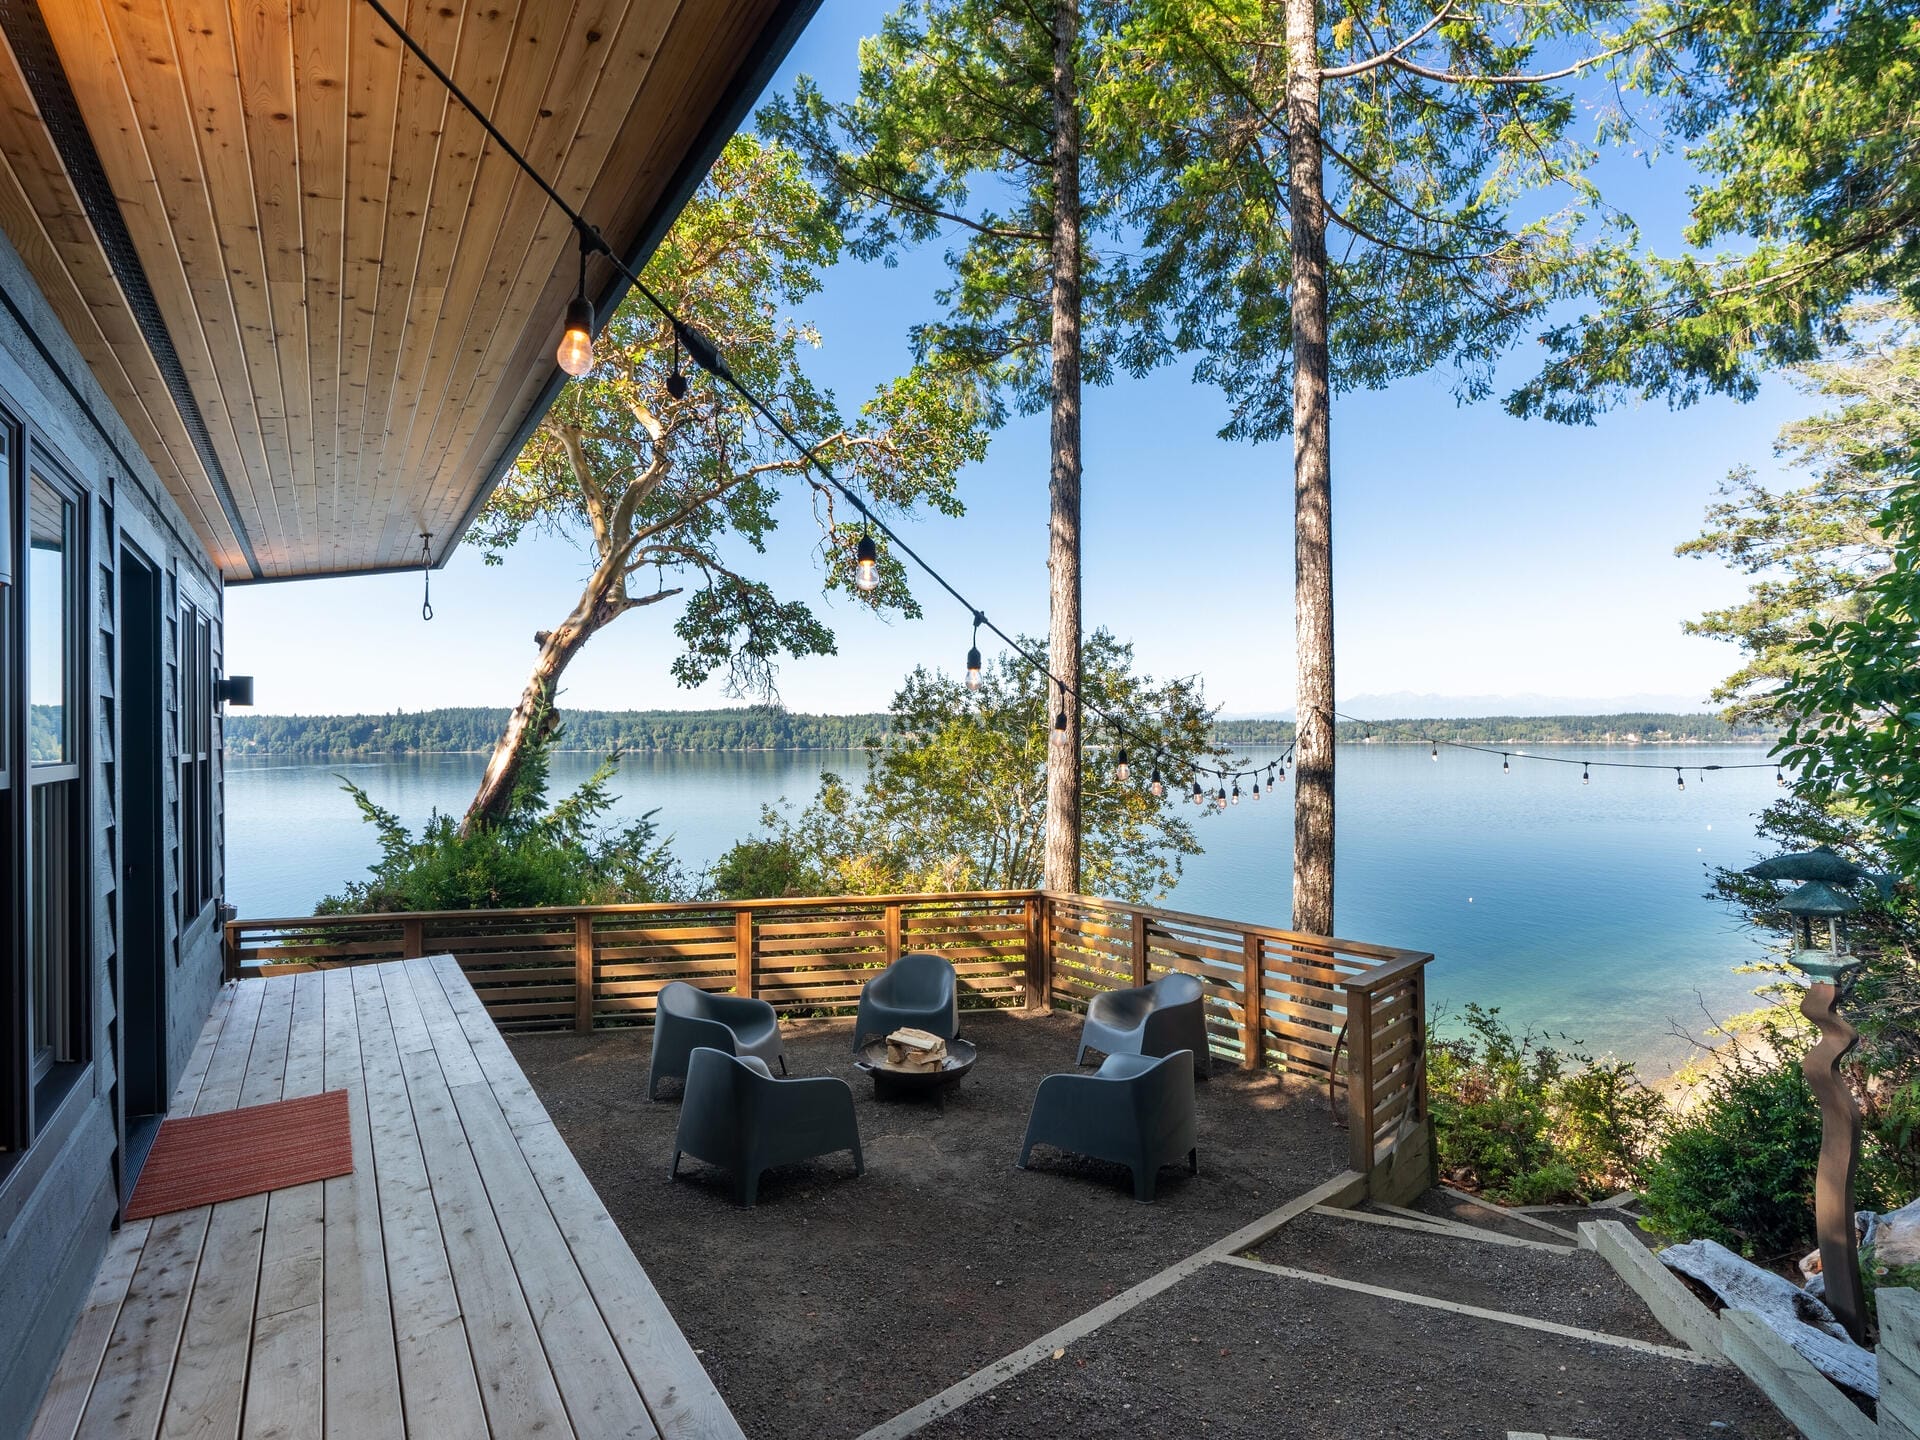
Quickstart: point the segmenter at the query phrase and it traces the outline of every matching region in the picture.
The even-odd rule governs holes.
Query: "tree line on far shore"
[[[891,718],[884,713],[842,715],[795,713],[767,706],[693,711],[641,710],[632,711],[566,710],[560,748],[601,753],[851,750],[879,744],[888,734]],[[457,707],[409,712],[323,716],[228,713],[224,727],[228,751],[237,755],[337,757],[485,752],[496,742],[507,714],[505,707]],[[1777,733],[1755,722],[1731,724],[1714,714],[1636,713],[1619,715],[1426,719],[1341,724],[1340,741],[1417,742],[1428,739],[1461,743],[1735,743],[1765,740]],[[1224,746],[1287,745],[1294,737],[1290,720],[1234,719],[1215,722],[1212,738]]]

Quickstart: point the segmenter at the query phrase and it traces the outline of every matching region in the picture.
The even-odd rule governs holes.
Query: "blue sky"
[[[1809,405],[1782,381],[1745,406],[1717,400],[1677,413],[1656,405],[1620,409],[1589,429],[1512,420],[1494,403],[1458,408],[1442,373],[1336,398],[1333,426],[1339,692],[1607,697],[1647,693],[1700,698],[1735,662],[1728,647],[1681,635],[1681,619],[1739,596],[1742,579],[1710,561],[1675,558],[1729,468],[1743,463],[1773,475],[1772,436]],[[1285,710],[1292,701],[1290,450],[1221,442],[1222,401],[1176,365],[1086,396],[1083,550],[1086,621],[1132,641],[1150,673],[1202,675],[1210,699],[1232,714]],[[569,611],[588,566],[583,553],[557,541],[531,541],[493,570],[467,549],[432,577],[435,620],[422,623],[418,575],[232,588],[228,595],[228,668],[256,676],[259,709],[276,712],[376,711],[513,702],[535,654],[532,635]],[[912,524],[910,540],[1006,628],[1045,632],[1047,433],[1045,416],[1015,420],[962,482],[967,516]],[[794,710],[881,710],[903,674],[920,662],[958,668],[968,645],[968,615],[924,585],[925,619],[887,623],[820,597],[809,508],[796,492],[759,571],[787,597],[811,597],[838,636],[839,654],[785,665],[779,695]],[[851,408],[907,362],[907,326],[932,313],[932,291],[945,273],[936,248],[895,267],[844,265],[805,311],[824,339],[809,368]],[[562,702],[592,708],[679,708],[734,703],[716,686],[688,692],[673,683],[671,615],[662,607],[629,615],[594,640],[568,670]],[[1671,248],[1685,214],[1685,164],[1620,157],[1604,162],[1602,184],[1657,244]],[[775,86],[804,70],[838,95],[850,88],[857,41],[887,9],[879,0],[828,0]],[[1524,378],[1533,355],[1517,353],[1506,378]]]

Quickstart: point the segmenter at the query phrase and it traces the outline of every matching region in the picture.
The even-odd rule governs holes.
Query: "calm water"
[[[1709,867],[1757,858],[1752,817],[1778,794],[1771,770],[1720,772],[1698,780],[1692,766],[1762,760],[1758,747],[1564,751],[1656,765],[1669,760],[1689,765],[1684,793],[1665,774],[1597,770],[1583,787],[1577,767],[1521,762],[1503,777],[1498,756],[1445,751],[1437,764],[1422,747],[1344,746],[1340,755],[1338,929],[1345,938],[1434,951],[1429,990],[1437,1004],[1498,1004],[1509,1018],[1636,1059],[1658,1073],[1687,1052],[1672,1033],[1748,1007],[1752,979],[1731,974],[1733,965],[1762,956],[1759,940],[1705,894]],[[320,766],[234,759],[227,780],[229,896],[244,916],[299,916],[376,858],[374,838],[334,776],[346,775],[411,824],[437,807],[458,813],[472,796],[484,757],[450,756]],[[804,804],[823,770],[863,774],[860,753],[628,756],[619,781],[622,815],[654,809],[685,864],[701,867],[755,827],[762,807],[783,797]],[[1208,853],[1191,861],[1168,906],[1205,914],[1284,925],[1288,918],[1291,842],[1290,790],[1277,799],[1207,814],[1198,827]],[[594,766],[588,755],[559,755],[554,758],[555,794],[582,780]]]

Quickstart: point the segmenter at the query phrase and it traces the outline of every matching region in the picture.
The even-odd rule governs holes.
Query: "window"
[[[80,508],[75,496],[35,469],[27,485],[26,629],[28,826],[27,831],[27,949],[29,1074],[36,1084],[58,1064],[86,1058],[86,947],[84,936],[83,786],[78,753],[83,622]]]
[[[180,767],[181,891],[188,919],[195,917],[213,900],[215,878],[212,767],[213,681],[213,621],[191,604],[183,606],[180,630]]]

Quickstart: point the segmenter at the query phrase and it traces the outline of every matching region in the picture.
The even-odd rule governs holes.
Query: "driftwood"
[[[1869,1398],[1877,1398],[1879,1387],[1875,1354],[1853,1343],[1825,1304],[1785,1278],[1745,1260],[1713,1241],[1699,1240],[1661,1250],[1659,1257],[1666,1265],[1710,1288],[1730,1309],[1752,1313],[1830,1379]]]

